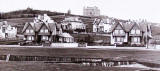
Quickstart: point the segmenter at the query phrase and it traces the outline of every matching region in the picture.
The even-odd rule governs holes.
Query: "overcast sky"
[[[76,14],[81,15],[83,14],[83,7],[90,6],[88,7],[96,6],[100,9],[101,13],[101,15],[106,15],[112,17],[123,19],[135,19],[133,20],[142,19],[147,19],[148,21],[160,23],[160,0],[0,0],[0,12],[5,12],[22,9],[27,9],[25,8],[30,7],[34,9],[47,10],[61,12],[66,12],[70,9],[72,14]]]

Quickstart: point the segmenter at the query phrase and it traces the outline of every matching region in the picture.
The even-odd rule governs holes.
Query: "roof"
[[[48,30],[52,32],[54,29],[55,31],[56,25],[56,23],[55,22],[51,23],[46,22],[42,21],[40,20],[42,19],[38,20],[34,19],[37,21],[27,23],[25,24],[23,30],[22,31],[23,33],[30,24],[31,26],[34,30],[34,31],[38,32],[41,28],[44,24],[48,29]]]
[[[119,22],[117,22],[111,26],[110,33],[111,31],[112,33],[119,24],[126,33],[128,31],[125,31],[129,28],[126,29],[124,28],[128,26],[124,24]]]
[[[63,33],[58,36],[64,37],[73,38],[69,33],[68,33]]]
[[[115,22],[117,23],[113,24],[110,30],[110,32],[114,32],[113,31],[117,26],[118,24],[122,26],[122,27],[126,32],[130,32],[132,28],[136,25],[138,26],[141,31],[145,32],[147,27],[147,24],[143,23],[139,23],[133,22],[129,23],[125,22]]]

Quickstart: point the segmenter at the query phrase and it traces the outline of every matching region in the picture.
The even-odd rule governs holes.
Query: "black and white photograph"
[[[160,71],[160,4],[160,0],[0,0],[0,71]]]

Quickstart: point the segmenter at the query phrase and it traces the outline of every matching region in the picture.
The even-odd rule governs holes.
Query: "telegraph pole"
[[[146,21],[144,22],[147,24],[146,31],[146,47],[148,50],[148,31],[149,27],[148,29],[148,23],[146,23]]]

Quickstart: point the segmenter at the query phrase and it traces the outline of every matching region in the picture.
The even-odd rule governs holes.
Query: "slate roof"
[[[52,31],[56,29],[53,28],[56,28],[56,23],[55,22],[53,23],[49,23],[41,21],[37,22],[30,22],[25,24],[23,29],[22,32],[22,33],[26,30],[29,25],[31,25],[31,26],[35,32],[38,32],[43,25],[46,25],[48,29],[48,30],[52,32]]]
[[[124,30],[124,31],[129,32],[130,32],[130,30],[135,26],[133,25],[137,25],[140,29],[141,31],[145,32],[147,28],[147,24],[143,23],[138,23],[134,22],[127,24],[129,23],[123,22],[115,22],[117,23],[113,24],[110,30],[110,32],[114,32],[113,31],[116,27],[119,23],[120,24]]]

